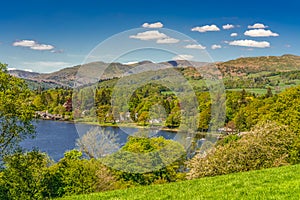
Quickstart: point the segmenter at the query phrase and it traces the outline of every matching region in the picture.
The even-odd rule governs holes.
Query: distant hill
[[[272,72],[276,72],[295,71],[300,70],[300,56],[293,55],[287,54],[288,55],[278,56],[269,56],[255,57],[239,58],[235,60],[231,60],[226,62],[218,63],[217,64],[217,65],[219,69],[222,73],[224,75],[231,75],[235,76],[236,75],[241,76],[246,75],[250,73],[258,73],[264,71]]]
[[[75,82],[75,81],[80,84],[86,84],[95,82],[101,80],[116,78],[134,73],[138,68],[150,70],[156,70],[170,67],[173,68],[185,68],[194,67],[203,70],[207,73],[215,74],[217,73],[212,66],[213,65],[217,67],[221,72],[223,76],[245,76],[245,75],[263,72],[277,72],[296,71],[300,70],[300,56],[286,54],[282,56],[267,56],[257,57],[239,58],[235,60],[231,60],[226,62],[211,63],[179,60],[175,60],[158,63],[154,63],[150,61],[143,61],[136,63],[129,64],[115,63],[94,62],[82,65],[78,65],[73,67],[65,68],[56,72],[50,73],[40,73],[17,70],[12,70],[8,72],[12,75],[24,79],[34,88],[40,84],[45,88],[62,87],[60,86],[69,87],[73,87]],[[193,72],[198,73],[194,70],[186,70],[189,77],[190,76],[194,76]]]
[[[13,75],[13,76],[25,79],[29,79],[39,76],[40,74],[36,72],[32,72],[20,70],[9,70],[9,74]]]
[[[173,61],[158,63],[154,63],[150,61],[142,61],[137,63],[131,64],[114,63],[94,62],[82,65],[78,65],[73,67],[65,68],[55,72],[51,73],[41,73],[31,72],[19,70],[10,70],[9,73],[14,76],[25,79],[31,88],[36,88],[40,83],[45,89],[64,86],[65,87],[73,87],[75,82],[75,81],[84,84],[97,81],[101,79],[103,80],[107,79],[116,78],[126,75],[130,75],[130,70],[140,66],[149,70],[163,69],[169,67],[183,67],[195,65],[200,66],[204,65],[204,63],[191,62],[183,61]]]

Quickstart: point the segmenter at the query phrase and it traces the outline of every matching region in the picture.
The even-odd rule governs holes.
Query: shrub
[[[199,155],[199,154],[189,161],[188,166],[190,170],[187,175],[189,179],[197,178],[207,176],[213,176],[243,171],[256,170],[284,165],[288,165],[291,160],[292,159],[296,160],[297,150],[294,146],[298,136],[287,127],[270,122],[268,122],[262,125],[258,125],[251,131],[244,135],[239,140],[234,140],[230,139],[230,142],[225,142],[221,145],[219,145],[214,148],[204,156]]]

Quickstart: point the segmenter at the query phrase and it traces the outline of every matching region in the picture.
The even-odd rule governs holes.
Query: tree
[[[55,167],[54,172],[54,177],[59,177],[60,186],[61,187],[57,190],[61,192],[60,196],[63,195],[82,194],[86,193],[97,192],[114,189],[116,183],[114,178],[111,174],[109,170],[97,160],[93,159],[88,160],[82,158],[82,153],[76,150],[71,150],[73,151],[66,152],[64,158],[62,159],[55,165],[52,167]]]
[[[50,163],[48,157],[44,154],[34,150],[34,151],[23,154],[20,151],[13,155],[5,157],[4,160],[6,168],[4,169],[2,178],[5,183],[4,185],[7,189],[7,198],[10,199],[30,200],[33,199],[42,199],[42,194],[46,188],[43,184],[43,178],[47,168]]]
[[[109,154],[118,150],[120,145],[118,142],[118,138],[117,137],[114,133],[108,132],[104,132],[104,129],[100,129],[99,127],[93,127],[95,128],[91,128],[88,132],[78,139],[76,144],[79,148],[79,150],[85,154],[90,158],[101,158],[108,154]]]
[[[183,165],[186,153],[183,146],[179,143],[171,140],[167,140],[162,137],[152,138],[144,137],[149,133],[141,131],[137,133],[137,136],[129,136],[126,144],[117,152],[100,160],[105,164],[113,169],[119,180],[128,183],[135,185],[147,185],[158,182],[160,183],[171,182],[184,179],[184,174],[179,172],[179,170]]]
[[[8,74],[7,73],[6,65],[0,63],[0,158],[7,154],[11,153],[18,148],[18,143],[23,139],[29,136],[33,136],[35,132],[34,127],[31,122],[34,115],[34,111],[29,98],[31,93],[24,81]]]
[[[265,98],[268,98],[273,96],[272,90],[269,86],[267,89],[267,94],[266,92]]]
[[[139,115],[138,120],[139,124],[145,126],[146,126],[149,119],[149,112],[148,111],[144,111]]]

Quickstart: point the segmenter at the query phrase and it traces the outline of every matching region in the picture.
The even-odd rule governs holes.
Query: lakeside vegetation
[[[300,93],[298,65],[282,64],[282,62],[290,62],[296,59],[289,55],[281,57],[277,63],[275,58],[262,58],[261,69],[256,64],[245,67],[238,66],[245,60],[230,61],[219,66],[223,73],[226,92],[215,96],[211,96],[205,81],[193,68],[176,68],[176,72],[181,73],[188,81],[177,90],[158,83],[151,83],[135,88],[133,82],[145,79],[155,72],[142,73],[137,77],[126,77],[131,80],[115,87],[121,79],[117,78],[103,80],[96,84],[74,89],[60,88],[45,90],[41,88],[30,91],[23,80],[7,75],[6,66],[1,64],[1,102],[5,103],[0,107],[1,121],[0,144],[6,148],[1,148],[0,155],[2,167],[0,171],[0,199],[44,199],[112,190],[118,191],[79,197],[77,198],[89,198],[94,196],[107,197],[117,195],[121,198],[130,198],[134,191],[153,188],[162,188],[161,191],[168,190],[165,197],[175,198],[184,197],[177,193],[172,194],[170,188],[191,183],[194,189],[181,194],[189,197],[199,191],[194,183],[205,184],[196,181],[207,180],[215,180],[219,184],[223,177],[240,178],[245,181],[249,179],[246,175],[234,173],[293,165],[289,168],[271,169],[274,173],[287,169],[291,182],[295,182],[289,169],[299,170],[300,156],[300,126],[299,122],[300,110]],[[161,126],[171,129],[178,129],[182,122],[186,123],[186,135],[192,131],[188,123],[197,117],[196,131],[203,132],[225,128],[230,134],[224,134],[215,145],[206,140],[200,147],[191,146],[196,153],[192,158],[186,156],[185,147],[177,142],[159,137],[150,138],[142,129],[135,135],[128,138],[128,142],[121,147],[117,146],[115,135],[96,130],[91,130],[77,141],[77,149],[66,152],[64,158],[55,163],[45,154],[38,151],[24,152],[18,147],[18,142],[33,135],[34,131],[31,122],[34,116],[34,111],[43,111],[59,115],[66,119],[98,124],[114,125],[118,123],[145,127],[150,126]],[[224,122],[213,127],[212,122],[217,121],[212,114],[212,101],[222,102],[225,98],[226,112]],[[183,116],[181,110],[181,101],[191,101],[194,97],[200,104],[196,107],[188,107],[189,115]],[[229,190],[236,184],[238,188],[248,187],[240,182],[228,184],[227,197],[245,197],[245,190],[241,189],[237,196],[230,196]],[[291,189],[284,193],[273,193],[278,199],[297,194]],[[180,99],[176,94],[188,85],[192,88]],[[228,174],[232,175],[201,179],[189,182],[184,180]],[[144,187],[136,187],[176,182],[172,185]],[[161,71],[157,80],[165,76],[168,72]],[[272,66],[264,64],[266,59],[271,59]],[[286,70],[276,70],[278,65],[285,66]],[[129,99],[125,90],[134,91]],[[248,198],[257,197],[256,189]],[[268,175],[268,171],[252,173],[261,173],[263,177]],[[270,189],[263,194],[270,195],[274,189]],[[114,92],[118,94],[119,99],[112,96]],[[276,179],[269,181],[274,187]],[[124,191],[118,190],[127,188],[134,188]],[[250,179],[249,186],[255,183]],[[140,191],[141,196],[147,194]],[[240,68],[231,67],[231,64]],[[127,105],[124,100],[128,99]],[[136,154],[144,156],[134,156]]]

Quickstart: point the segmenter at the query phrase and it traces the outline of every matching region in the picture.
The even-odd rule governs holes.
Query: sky
[[[191,60],[208,58],[212,61],[225,61],[241,57],[291,54],[300,55],[300,16],[299,11],[300,1],[259,1],[255,0],[247,1],[202,1],[187,0],[183,1],[175,0],[170,1],[166,0],[128,0],[92,1],[36,0],[12,1],[1,1],[0,24],[0,62],[8,64],[8,68],[14,68],[45,73],[80,64],[89,61],[95,61],[99,60],[106,61],[116,60],[122,62],[133,62],[146,59],[157,62],[167,60],[182,58]],[[129,53],[121,58],[115,58],[131,48],[145,47],[161,48],[170,51],[176,54],[156,52],[158,56],[150,57],[156,53],[148,51]],[[197,53],[204,56],[197,57]]]

